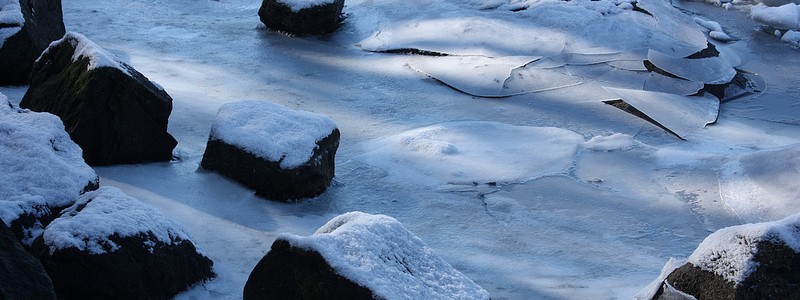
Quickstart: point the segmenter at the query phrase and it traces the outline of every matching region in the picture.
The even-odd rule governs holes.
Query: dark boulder
[[[326,116],[289,109],[283,106],[261,101],[245,101],[227,104],[221,108],[212,127],[207,146],[201,164],[202,168],[216,171],[245,185],[256,190],[256,194],[267,199],[285,201],[318,196],[325,191],[333,179],[335,168],[334,159],[339,144],[340,134],[334,122]]]
[[[88,165],[103,165],[172,160],[172,151],[178,142],[167,132],[168,119],[172,109],[172,99],[165,91],[128,65],[122,62],[80,34],[70,32],[50,46],[34,66],[31,84],[20,105],[33,110],[53,113],[61,118],[70,136],[83,150],[83,156]]]
[[[7,226],[4,221],[0,220],[0,299],[28,299],[32,300],[45,299],[56,299],[56,295],[51,281],[41,264],[36,258],[27,252]]]
[[[264,299],[490,299],[487,292],[436,255],[428,246],[396,220],[387,216],[352,212],[336,217],[320,228],[314,235],[306,237],[282,234],[273,244],[270,250],[254,268],[244,288],[243,300]]]
[[[185,290],[193,284],[213,278],[212,261],[199,253],[188,237],[161,213],[114,188],[105,187],[81,196],[73,206],[65,210],[60,217],[49,225],[42,236],[33,243],[32,251],[40,260],[52,280],[60,299],[168,299]]]
[[[272,29],[298,35],[315,34],[323,34],[335,31],[339,26],[341,13],[344,6],[344,0],[312,1],[272,0],[263,0],[263,1],[258,13],[261,21],[268,27]]]
[[[61,0],[0,0],[0,10],[4,10],[2,4],[7,3],[6,9],[13,10],[19,10],[20,14],[16,14],[16,11],[3,13],[16,15],[16,17],[5,20],[0,20],[0,85],[19,85],[28,83],[30,73],[34,62],[52,41],[59,39],[65,34],[65,27],[63,21]]]

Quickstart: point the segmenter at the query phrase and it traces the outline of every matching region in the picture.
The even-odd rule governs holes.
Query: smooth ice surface
[[[86,70],[92,70],[105,67],[116,68],[126,74],[130,74],[129,68],[125,63],[120,60],[113,54],[105,50],[82,34],[74,32],[67,32],[64,37],[51,43],[49,47],[45,49],[42,55],[48,53],[50,49],[65,42],[70,43],[75,49],[72,56],[72,61],[74,62],[80,60],[82,58],[89,58],[89,63]]]
[[[373,215],[360,212],[350,212],[334,218],[317,230],[312,236],[282,235],[278,237],[288,241],[294,246],[318,252],[334,270],[338,274],[354,282],[371,290],[377,298],[388,299],[489,299],[489,294],[434,253],[432,249],[395,219],[384,215]]]
[[[211,128],[210,139],[220,140],[228,144],[236,146],[256,156],[276,162],[280,162],[281,167],[285,169],[295,168],[309,161],[317,147],[317,142],[330,135],[337,128],[333,120],[326,116],[314,113],[289,109],[283,105],[262,101],[242,101],[223,105],[219,110]]]
[[[721,57],[715,57],[692,59],[671,56],[651,49],[648,53],[647,58],[649,61],[659,68],[674,75],[687,80],[700,82],[708,84],[724,84],[730,82],[736,74],[736,70],[731,65],[728,61]]]
[[[408,131],[389,137],[377,139],[364,144],[365,153],[359,158],[370,164],[386,169],[399,180],[412,180],[417,184],[435,185],[450,184],[465,184],[495,182],[522,182],[540,177],[564,172],[572,163],[579,144],[583,142],[583,137],[573,132],[556,128],[517,126],[492,122],[454,122],[434,125]]]
[[[12,106],[4,95],[0,93],[0,157],[0,217],[8,225],[23,213],[32,211],[33,205],[46,205],[56,207],[70,205],[84,188],[98,177],[94,170],[84,163],[81,149],[70,138],[64,130],[64,125],[58,117],[48,113],[38,113]]]
[[[108,238],[112,236],[120,238],[142,235],[150,235],[158,241],[167,244],[171,244],[189,239],[186,233],[160,211],[129,196],[117,188],[111,187],[102,187],[97,190],[89,192],[79,197],[73,205],[62,212],[61,216],[48,225],[43,234],[44,243],[49,247],[51,253],[60,249],[73,248],[93,254],[101,254],[115,251],[119,249],[118,245]]]
[[[335,3],[335,0],[278,0],[278,2],[282,3],[288,6],[293,12],[298,12],[303,9],[310,8],[316,6],[326,5],[330,4]]]
[[[766,242],[787,246],[796,252],[800,252],[800,214],[795,214],[784,219],[770,222],[750,224],[729,227],[718,230],[707,237],[689,257],[688,262],[705,270],[718,275],[734,283],[739,284],[758,268],[759,263],[753,260],[758,250],[757,243]]]
[[[708,124],[714,123],[718,119],[719,105],[719,100],[712,96],[685,96],[667,93],[605,87],[606,90],[619,97],[626,102],[651,118],[680,137],[685,138],[690,134],[705,127]]]
[[[504,90],[504,86],[514,70],[540,58],[536,56],[523,56],[501,57],[494,58],[481,56],[441,56],[437,57],[423,56],[411,56],[408,63],[410,67],[455,89],[468,94],[483,97],[501,97],[510,96],[509,92]]]
[[[25,23],[18,0],[0,0],[0,48],[2,48],[6,40],[21,30]]]
[[[800,6],[794,3],[790,3],[777,7],[769,7],[763,4],[754,5],[751,9],[751,16],[755,22],[778,29],[791,30],[800,30]]]
[[[687,96],[696,94],[704,87],[704,83],[699,81],[692,81],[670,77],[656,73],[649,73],[647,78],[643,85],[643,89],[648,91],[669,93]]]

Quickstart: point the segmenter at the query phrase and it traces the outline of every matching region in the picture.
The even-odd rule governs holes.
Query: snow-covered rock
[[[172,109],[172,98],[137,71],[97,45],[81,34],[70,32],[61,39],[52,43],[35,63],[32,75],[32,82],[20,105],[33,110],[50,112],[59,116],[63,121],[71,137],[83,150],[84,159],[91,165],[102,165],[156,161],[167,161],[172,159],[172,150],[178,142],[167,132],[168,119]]]
[[[792,30],[789,30],[781,36],[781,41],[790,45],[795,48],[800,48],[800,32]]]
[[[286,234],[279,236],[269,253],[259,262],[251,274],[244,291],[244,299],[294,298],[301,294],[310,299],[489,299],[488,293],[435,254],[426,244],[393,218],[382,215],[372,215],[360,212],[352,212],[335,217],[310,236],[306,237]]]
[[[778,221],[733,226],[721,229],[708,236],[689,257],[687,263],[671,272],[664,281],[677,290],[700,299],[793,299],[800,294],[800,288],[797,284],[797,280],[800,276],[800,213]]]
[[[204,169],[213,170],[255,189],[258,195],[275,200],[286,200],[313,197],[325,191],[333,178],[335,169],[334,160],[339,142],[339,131],[333,120],[326,116],[309,112],[293,110],[281,105],[263,101],[242,101],[224,105],[220,108],[211,128],[208,142],[201,165]]]
[[[41,237],[35,241],[31,251],[40,259],[51,278],[59,296],[68,299],[155,299],[171,297],[196,283],[213,277],[210,260],[198,252],[188,236],[162,213],[112,187],[104,187],[80,196],[75,204],[63,211],[60,217],[48,225]]]
[[[0,0],[0,85],[15,84],[23,84],[27,83],[34,61],[48,45],[48,44],[64,35],[65,31],[61,8],[61,0],[46,0],[32,1],[10,0]]]
[[[62,209],[72,205],[77,197],[85,191],[96,189],[98,185],[98,178],[94,171],[83,161],[81,149],[72,141],[64,130],[64,125],[57,117],[48,113],[38,113],[20,109],[10,104],[4,95],[0,93],[0,161],[0,217],[24,243],[29,244],[40,235],[42,230],[58,213]]]
[[[751,18],[758,23],[773,28],[785,30],[800,30],[800,6],[794,3],[790,3],[776,7],[771,7],[761,4],[756,5],[751,8]]]
[[[338,28],[340,21],[340,17],[345,1],[343,0],[263,0],[258,13],[261,20],[267,27],[277,30],[294,34],[323,34],[333,32]]]
[[[16,237],[5,224],[4,222],[0,221],[0,283],[0,299],[56,299],[56,295],[52,282],[39,261],[26,250]]]

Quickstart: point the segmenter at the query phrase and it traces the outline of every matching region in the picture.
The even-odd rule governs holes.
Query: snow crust
[[[70,205],[86,186],[97,179],[96,172],[83,161],[81,148],[72,141],[64,129],[64,125],[58,117],[48,113],[40,113],[18,108],[10,103],[5,95],[0,94],[0,154],[0,217],[8,225],[24,213],[42,214],[42,206],[61,207]]]
[[[0,28],[0,48],[2,48],[5,41],[12,36],[21,30],[25,23],[24,17],[21,11],[21,8],[18,1],[14,0],[0,0]]]
[[[501,123],[480,121],[464,121],[438,124],[408,131],[395,135],[370,141],[364,144],[365,153],[359,158],[368,163],[386,169],[397,178],[404,178],[423,185],[465,184],[495,182],[521,182],[547,175],[564,172],[573,162],[578,146],[585,141],[583,137],[571,131],[549,127],[516,126]]]
[[[47,226],[43,234],[44,241],[52,253],[60,249],[73,248],[93,254],[101,254],[117,251],[120,247],[108,238],[112,236],[127,237],[151,234],[156,240],[166,244],[170,244],[190,239],[177,225],[171,221],[158,210],[131,197],[115,187],[102,187],[99,189],[85,194],[78,198],[75,204],[63,211],[60,217]],[[150,244],[151,252],[154,244]]]
[[[279,236],[294,246],[319,252],[332,268],[339,274],[371,290],[377,298],[386,299],[489,299],[488,292],[476,284],[434,253],[432,249],[395,219],[384,215],[373,215],[360,212],[350,212],[336,217],[321,227],[311,236],[306,237],[286,234]]]
[[[304,111],[292,110],[282,105],[263,101],[242,101],[223,105],[219,110],[211,128],[210,139],[215,139],[240,148],[258,157],[278,162],[282,168],[289,169],[297,167],[309,161],[317,147],[317,142],[330,135],[337,127],[333,120],[323,115]]]
[[[282,3],[289,7],[293,12],[298,12],[303,9],[310,8],[316,6],[320,6],[325,5],[332,4],[336,2],[335,0],[278,0],[278,2]]]
[[[800,252],[800,214],[795,214],[784,219],[770,222],[740,225],[721,229],[708,236],[689,257],[688,262],[705,270],[721,276],[729,281],[739,284],[758,268],[758,263],[753,260],[758,250],[757,243],[768,242],[776,244],[784,244],[796,252]]]
[[[621,133],[615,133],[608,136],[596,136],[587,141],[582,145],[584,149],[595,151],[604,151],[627,150],[635,147],[640,144],[639,142],[629,135]]]
[[[751,9],[751,18],[758,23],[778,29],[791,30],[800,30],[800,6],[794,3],[790,3],[776,7],[770,7],[763,4],[754,5]]]
[[[48,48],[44,50],[43,55],[49,52],[51,48],[55,47],[65,42],[70,43],[75,49],[72,58],[73,63],[83,58],[89,58],[89,63],[86,70],[93,70],[106,67],[115,68],[130,76],[130,67],[111,53],[102,48],[82,34],[74,32],[67,32],[64,37],[51,43]]]

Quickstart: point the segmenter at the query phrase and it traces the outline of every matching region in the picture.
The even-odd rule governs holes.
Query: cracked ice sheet
[[[464,184],[496,182],[523,182],[543,176],[563,173],[573,164],[578,147],[585,141],[582,136],[568,130],[550,127],[517,126],[494,122],[476,121],[472,122],[449,122],[416,129],[363,143],[364,154],[357,159],[384,169],[396,180],[430,186],[439,186],[447,184]]]
[[[712,57],[696,59],[690,59],[671,56],[654,50],[650,50],[647,56],[648,60],[657,67],[678,77],[691,81],[696,81],[711,84],[724,84],[730,82],[736,74],[735,70],[727,60],[721,57]]]
[[[693,132],[703,128],[708,124],[714,123],[717,118],[719,110],[719,100],[712,96],[694,97],[690,97],[667,93],[605,87],[605,90],[619,97],[624,101],[634,107],[683,139]]]
[[[503,90],[504,84],[511,74],[512,70],[525,65],[540,58],[539,56],[523,56],[501,57],[496,58],[479,56],[440,56],[436,57],[426,56],[412,56],[408,61],[409,66],[415,70],[439,81],[450,87],[467,94],[482,97],[503,97],[512,95]]]

